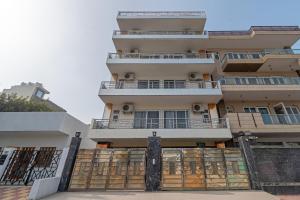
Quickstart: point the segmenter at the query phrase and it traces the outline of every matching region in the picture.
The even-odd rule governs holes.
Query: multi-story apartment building
[[[191,147],[200,146],[213,147],[217,146],[223,147],[226,141],[230,141],[241,132],[250,132],[258,136],[258,140],[263,142],[290,141],[300,141],[300,134],[300,115],[298,106],[300,106],[300,80],[298,76],[300,68],[300,56],[296,50],[291,49],[292,45],[300,38],[300,30],[298,26],[280,26],[252,27],[246,31],[204,31],[206,16],[204,12],[119,12],[117,18],[120,30],[113,32],[113,41],[117,52],[108,54],[107,66],[112,75],[111,81],[102,81],[99,96],[105,104],[103,119],[93,119],[89,134],[90,138],[105,146],[118,147],[139,147],[146,146],[147,137],[154,133],[161,138],[161,144],[165,147]]]

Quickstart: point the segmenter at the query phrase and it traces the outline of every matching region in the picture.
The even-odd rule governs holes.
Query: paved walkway
[[[0,200],[28,200],[28,196],[30,192],[31,187],[23,186],[0,186]]]
[[[153,192],[155,193],[149,192],[70,192],[58,193],[44,199],[45,200],[105,200],[197,200],[201,199],[210,200],[280,200],[279,197],[276,197],[265,192],[249,191],[187,191],[185,192]]]

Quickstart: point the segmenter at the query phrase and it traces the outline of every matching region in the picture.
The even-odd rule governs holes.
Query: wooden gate
[[[249,189],[250,187],[248,176],[248,174],[247,167],[240,149],[234,148],[228,148],[224,150],[225,163],[227,174],[227,179],[228,189]]]
[[[161,186],[162,190],[200,190],[204,189],[211,190],[238,189],[249,189],[249,185],[248,176],[245,163],[242,154],[238,148],[219,149],[215,148],[164,148],[162,151],[162,175]]]
[[[124,189],[135,189],[144,190],[145,186],[145,149],[96,149],[94,150],[80,150],[77,156],[76,161],[71,180],[69,188],[70,190],[81,189],[101,189],[105,190]]]
[[[203,158],[200,149],[191,148],[191,149],[186,148],[182,149],[176,148],[178,149],[162,149],[162,181],[161,185],[163,190],[167,190],[190,189],[205,189],[205,178],[203,164]]]
[[[220,149],[214,148],[162,148],[162,155],[161,190],[213,190],[236,189],[249,189],[248,175],[243,157],[239,149],[235,148]],[[146,153],[145,149],[95,149],[91,150],[80,150],[77,157],[69,188],[71,190],[85,189],[116,190],[129,190],[134,189],[141,190],[145,190],[145,167]]]

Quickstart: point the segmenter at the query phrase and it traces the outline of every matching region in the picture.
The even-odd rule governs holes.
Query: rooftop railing
[[[218,53],[120,53],[122,54],[116,53],[109,53],[108,55],[108,59],[219,59],[219,57]]]
[[[200,16],[204,18],[206,17],[206,15],[204,11],[119,11],[118,14],[118,16],[142,16],[140,17],[147,16]]]
[[[234,60],[253,59],[259,59],[265,56],[266,55],[296,55],[300,54],[300,49],[265,49],[261,51],[251,52],[229,52],[225,54],[221,61],[223,63],[226,59],[229,60]]]
[[[226,118],[208,119],[202,118],[204,119],[200,119],[178,118],[177,119],[171,118],[152,118],[148,119],[142,118],[137,118],[135,119],[119,119],[115,120],[105,119],[94,119],[92,122],[92,128],[95,129],[193,129],[216,128],[228,128],[228,121]]]
[[[115,30],[113,33],[113,35],[203,35],[203,36],[208,34],[208,32],[206,31],[188,31],[190,30],[184,31],[153,31],[135,30],[129,30],[123,31],[119,30]]]
[[[223,85],[300,85],[300,78],[298,77],[227,77],[222,79],[221,78],[220,83]]]
[[[217,81],[194,81],[174,80],[137,80],[133,81],[105,81],[101,82],[101,86],[100,89],[220,89],[220,83]]]

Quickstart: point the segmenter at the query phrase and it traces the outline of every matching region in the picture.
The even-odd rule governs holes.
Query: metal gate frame
[[[0,178],[0,185],[32,185],[35,179],[39,179],[53,177],[55,176],[59,163],[62,152],[62,150],[35,150],[27,148],[28,149],[14,150],[12,155],[9,160],[8,164],[5,169],[3,174]]]

